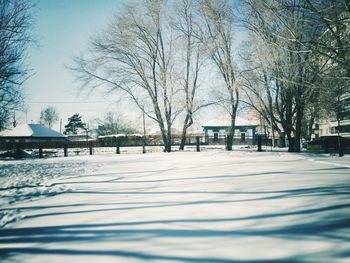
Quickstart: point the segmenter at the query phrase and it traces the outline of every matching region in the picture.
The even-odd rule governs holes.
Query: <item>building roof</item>
[[[231,123],[229,118],[223,118],[221,119],[213,119],[209,121],[202,125],[202,127],[228,127],[232,124]],[[254,120],[248,120],[237,116],[236,118],[235,125],[236,126],[240,127],[243,126],[259,126],[258,121]]]
[[[23,124],[8,130],[6,130],[0,133],[0,137],[18,137],[45,138],[64,138],[66,137],[62,134],[56,131],[46,127],[40,124]]]

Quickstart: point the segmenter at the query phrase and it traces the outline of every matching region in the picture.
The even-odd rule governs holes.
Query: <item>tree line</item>
[[[84,87],[96,88],[102,85],[108,87],[108,92],[127,94],[141,111],[158,123],[163,139],[166,151],[171,151],[171,128],[176,118],[183,118],[182,134],[185,139],[187,128],[193,124],[193,116],[197,110],[214,102],[205,93],[198,97],[203,74],[210,70],[216,73],[217,85],[216,89],[224,94],[221,100],[216,102],[224,105],[231,120],[229,135],[232,139],[235,128],[235,120],[239,106],[245,104],[256,110],[269,126],[281,135],[285,134],[289,142],[289,151],[300,151],[301,138],[310,139],[313,125],[317,119],[340,111],[340,97],[349,91],[349,42],[349,2],[344,0],[311,1],[307,0],[268,0],[264,1],[244,0],[240,1],[210,0],[182,0],[178,1],[144,0],[141,5],[126,5],[124,11],[115,15],[114,19],[105,30],[92,39],[90,52],[84,56],[75,57],[75,70]],[[238,50],[235,44],[235,31],[239,28],[244,29],[248,36],[245,47]]]
[[[242,19],[244,24],[249,31],[252,45],[251,52],[251,58],[246,61],[252,65],[256,65],[256,71],[245,74],[242,87],[247,99],[247,103],[257,110],[269,125],[280,133],[285,132],[289,142],[289,151],[300,151],[300,138],[311,139],[312,128],[316,120],[334,115],[339,118],[339,114],[342,108],[340,97],[349,92],[350,27],[350,6],[348,1],[336,0],[319,1],[301,0],[258,1],[246,0]]]
[[[89,127],[89,124],[82,121],[82,116],[78,113],[74,113],[72,116],[68,117],[67,124],[60,128],[60,129],[64,128],[63,133],[67,135],[77,135],[82,133],[86,134],[93,131],[99,136],[112,135],[123,133],[128,134],[137,133],[137,129],[125,121],[124,117],[120,114],[113,112],[109,111],[101,118],[97,118],[91,121],[93,127]],[[50,128],[59,120],[59,113],[57,109],[53,106],[47,106],[42,109],[40,115],[39,123]],[[61,127],[62,125],[62,118],[60,122]]]

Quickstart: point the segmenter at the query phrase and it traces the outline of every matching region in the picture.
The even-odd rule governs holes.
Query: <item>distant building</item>
[[[339,117],[340,122],[339,131],[340,136],[345,137],[350,137],[350,93],[348,93],[340,97],[341,109],[341,110],[338,117]],[[322,119],[317,122],[314,127],[313,132],[313,138],[319,138],[317,137],[336,135],[338,134],[338,122],[335,117],[333,119],[327,120]]]
[[[234,139],[234,143],[251,144],[255,144],[256,140],[256,130],[259,125],[257,121],[249,120],[244,119],[236,116]],[[206,143],[221,143],[221,140],[225,139],[229,132],[230,126],[230,120],[213,120],[202,125],[205,135]]]
[[[350,93],[344,94],[346,95],[341,96],[340,101],[341,105],[341,110],[338,117],[339,117],[340,123],[339,132],[341,136],[346,137],[350,137]],[[333,122],[332,124],[333,130],[334,133],[338,133],[338,124],[337,122]]]
[[[340,121],[340,125],[338,126],[338,122],[336,118],[329,120],[319,120],[315,125],[313,130],[313,134],[312,138],[316,138],[324,136],[338,135],[338,130],[339,128],[339,135],[343,137],[350,137],[350,98],[349,85],[347,82],[347,92],[343,93],[340,97],[340,104],[341,109],[338,117]],[[343,20],[343,31],[339,31],[334,25],[333,31],[331,28],[327,28],[324,33],[321,37],[325,37],[326,39],[330,36],[333,36],[333,33],[337,31],[340,32],[339,36],[341,40],[349,37],[350,26],[346,10],[340,16]],[[328,60],[325,65],[330,69],[339,64],[331,60]],[[339,44],[333,40],[329,39],[335,47]],[[328,55],[333,55],[332,53]]]

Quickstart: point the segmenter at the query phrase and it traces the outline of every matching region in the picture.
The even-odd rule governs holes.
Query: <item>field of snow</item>
[[[264,152],[208,150],[200,152],[149,153],[144,155],[137,153],[116,155],[112,154],[86,155],[14,161],[10,160],[0,161],[0,221],[0,262],[150,262],[276,262],[350,262],[350,157],[346,156],[342,158],[327,155],[291,154],[283,152]]]

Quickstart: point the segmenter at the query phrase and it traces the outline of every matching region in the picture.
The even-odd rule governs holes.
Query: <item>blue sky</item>
[[[40,116],[41,109],[49,105],[54,105],[58,110],[63,121],[63,125],[67,123],[67,118],[77,112],[81,114],[86,121],[98,117],[102,117],[106,111],[114,108],[104,97],[95,94],[87,98],[82,96],[78,96],[78,90],[80,83],[74,82],[75,77],[73,72],[65,67],[71,63],[71,57],[85,52],[88,46],[90,38],[97,32],[105,28],[108,23],[125,1],[119,0],[38,0],[36,6],[33,10],[35,24],[33,30],[34,35],[37,40],[37,44],[30,47],[28,51],[28,65],[33,71],[34,75],[29,78],[25,85],[26,101],[28,107],[27,114],[20,114],[19,121],[37,122]],[[54,128],[59,129],[58,123]]]
[[[28,63],[34,74],[25,84],[27,111],[23,113],[17,113],[18,121],[22,123],[38,123],[40,116],[40,110],[49,105],[57,107],[63,126],[68,123],[67,119],[75,113],[81,114],[84,122],[88,123],[98,117],[102,118],[107,111],[122,112],[124,118],[131,122],[138,123],[136,120],[142,116],[141,112],[122,108],[126,106],[115,103],[109,95],[108,99],[101,94],[95,93],[88,97],[79,95],[80,83],[75,81],[74,72],[68,69],[67,65],[72,65],[72,56],[87,52],[89,41],[94,35],[104,29],[112,19],[114,14],[119,11],[127,0],[36,0],[37,4],[33,11],[34,22],[33,33],[38,43],[30,47],[28,51]],[[207,118],[215,113],[210,111],[197,116],[202,120],[203,116]],[[60,130],[59,121],[52,128]],[[133,113],[126,116],[125,112]],[[151,126],[152,121],[148,120]]]

